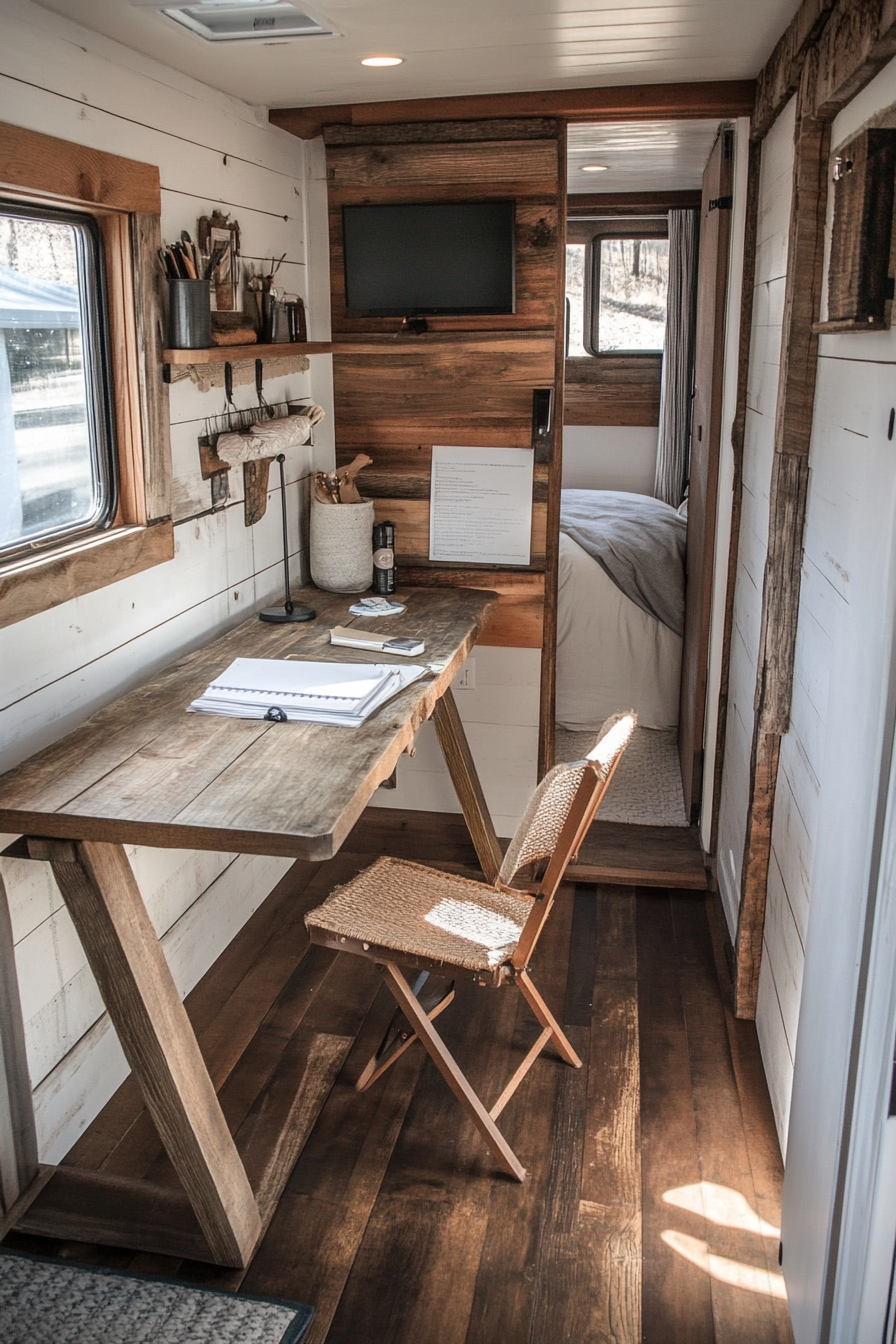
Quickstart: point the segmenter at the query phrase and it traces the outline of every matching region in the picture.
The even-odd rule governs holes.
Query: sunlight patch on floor
[[[711,1253],[705,1241],[673,1230],[666,1230],[661,1233],[661,1240],[678,1254],[718,1281],[748,1291],[786,1300],[787,1294],[783,1276],[776,1273]]]
[[[780,1240],[780,1229],[766,1222],[752,1209],[744,1195],[734,1189],[709,1182],[703,1181],[664,1192],[663,1199],[665,1203],[703,1217],[716,1225],[753,1233],[776,1240]]]

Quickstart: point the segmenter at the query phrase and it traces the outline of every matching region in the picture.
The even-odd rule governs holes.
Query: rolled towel
[[[249,431],[241,434],[233,433],[219,435],[216,445],[218,456],[232,466],[249,461],[273,457],[290,448],[304,444],[309,440],[313,424],[318,423],[324,413],[321,408],[314,406],[309,408],[309,415],[294,415],[252,425]]]

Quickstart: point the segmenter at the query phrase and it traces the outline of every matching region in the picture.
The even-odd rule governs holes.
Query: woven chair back
[[[550,861],[540,882],[532,908],[511,961],[518,969],[526,966],[550,911],[554,897],[571,859],[576,854],[592,822],[618,762],[634,731],[637,721],[633,711],[614,715],[604,723],[595,746],[584,760],[555,766],[539,784],[506,854],[496,885],[510,885],[517,871],[526,864],[550,856]]]
[[[635,727],[636,719],[633,713],[621,713],[611,717],[603,724],[594,748],[586,759],[570,763],[557,764],[541,781],[532,796],[507,850],[497,879],[503,886],[511,886],[516,873],[524,866],[553,855],[587,769],[596,790],[608,779],[616,761],[627,744]]]

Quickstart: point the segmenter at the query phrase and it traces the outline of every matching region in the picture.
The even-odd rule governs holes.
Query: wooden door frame
[[[722,122],[704,168],[704,177],[718,145],[721,153],[720,185],[731,188],[719,194],[730,198],[728,207],[715,207],[719,220],[712,331],[707,344],[710,353],[708,439],[704,496],[703,543],[699,560],[702,589],[696,593],[691,583],[685,585],[685,633],[683,638],[678,741],[686,813],[692,824],[699,824],[704,795],[706,720],[711,643],[713,584],[717,555],[717,524],[726,348],[726,308],[731,278],[730,271],[733,225],[733,197],[735,166],[735,130],[731,123]],[[702,225],[713,206],[701,199],[701,222],[697,261],[697,292],[695,322],[699,319],[700,281],[706,274]],[[695,684],[690,692],[685,678],[689,636],[694,639],[698,657]],[[691,761],[687,761],[683,752],[684,707],[688,702],[691,706],[693,739]],[[690,425],[689,486],[693,475],[695,424]],[[695,328],[693,384],[696,398],[699,328]],[[692,513],[688,514],[688,572],[691,573]]]

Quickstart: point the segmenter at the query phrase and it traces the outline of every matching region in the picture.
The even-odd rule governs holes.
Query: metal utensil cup
[[[212,344],[210,304],[210,279],[197,279],[168,278],[169,305],[168,324],[168,340],[170,349],[192,349],[209,348]]]

